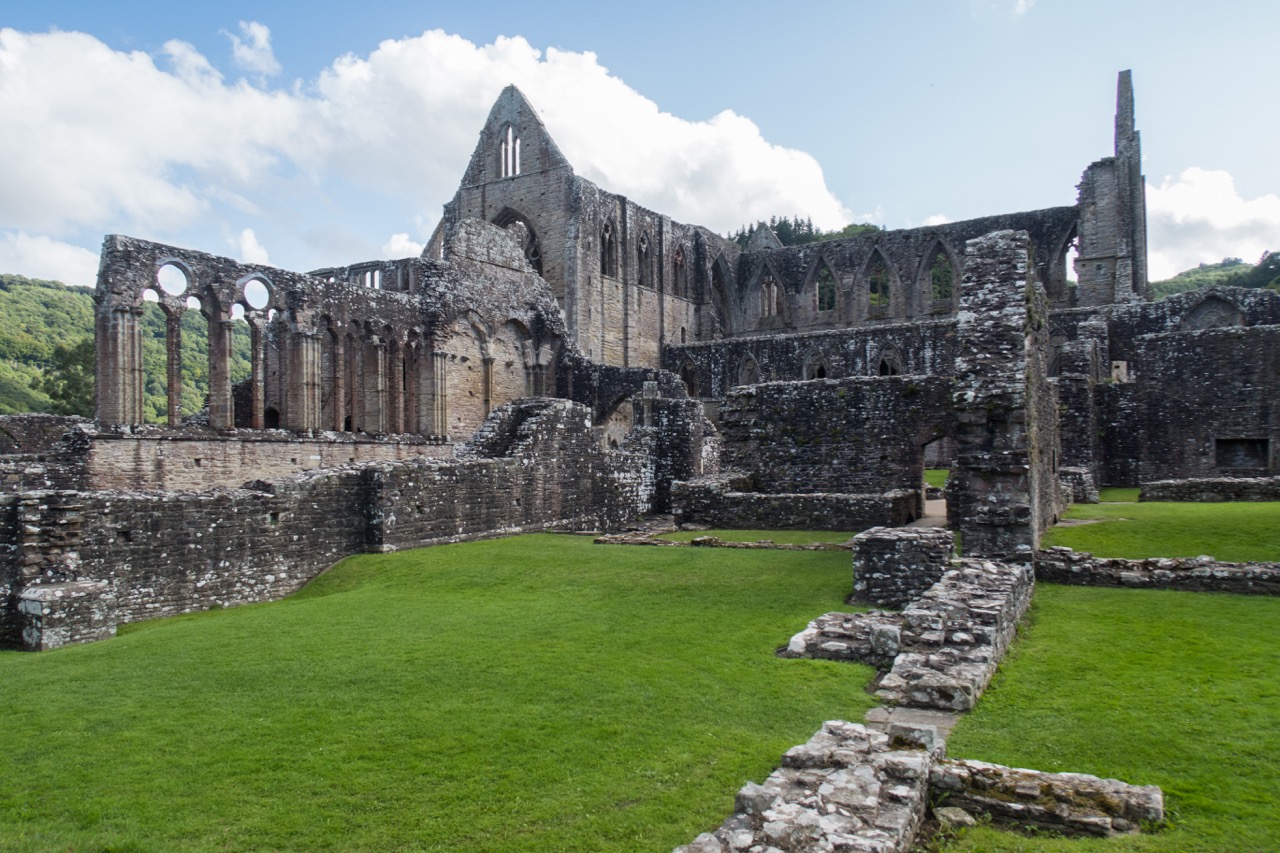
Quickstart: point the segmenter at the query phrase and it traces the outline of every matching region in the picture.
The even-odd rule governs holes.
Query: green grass
[[[947,478],[949,474],[949,469],[926,469],[924,475],[924,479],[927,486],[941,489],[945,487]]]
[[[1230,853],[1280,850],[1280,647],[1280,601],[1274,598],[1038,585],[1032,626],[1006,661],[976,710],[960,721],[948,744],[948,754],[1043,770],[1084,772],[1138,784],[1157,784],[1164,790],[1170,826],[1157,834],[1106,840],[1031,839],[987,828],[970,831],[947,851],[1021,851],[1183,853]]]
[[[786,749],[807,739],[826,718],[859,719],[872,702],[862,689],[872,670],[834,662],[778,660],[773,651],[819,613],[840,608],[850,581],[845,553],[597,547],[585,538],[541,535],[352,558],[284,601],[138,624],[112,640],[39,654],[0,653],[0,851],[466,850],[471,851],[668,850],[719,824],[732,810],[734,792],[747,780],[763,781]]]
[[[724,541],[741,542],[754,542],[771,539],[775,544],[789,544],[802,545],[820,543],[844,543],[854,536],[854,532],[846,533],[826,531],[768,530],[745,530],[714,529],[697,531],[678,531],[661,534],[656,538],[682,542],[687,542],[699,537],[712,536]]]
[[[1137,487],[1105,487],[1099,489],[1099,500],[1102,502],[1134,502],[1138,501],[1140,489]]]
[[[1042,546],[1062,545],[1101,556],[1137,559],[1149,557],[1191,557],[1209,555],[1224,561],[1280,561],[1280,502],[1236,503],[1162,503],[1076,504],[1065,513],[1067,519],[1103,519],[1100,523],[1052,528],[1042,541]]]

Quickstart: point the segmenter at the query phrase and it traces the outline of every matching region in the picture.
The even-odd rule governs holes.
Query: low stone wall
[[[1143,823],[1156,823],[1164,820],[1163,793],[1157,786],[1134,786],[1115,780],[1077,773],[1047,773],[969,760],[942,760],[930,769],[929,780],[934,798],[943,806],[960,808],[972,814],[986,814],[995,821],[1022,829],[1028,826],[1071,835],[1111,836],[1138,832]]]
[[[730,529],[792,529],[857,531],[876,526],[894,526],[906,524],[918,515],[919,492],[901,490],[878,494],[767,494],[738,490],[744,483],[740,475],[719,474],[694,480],[673,483],[671,489],[673,513],[678,524],[697,524]]]
[[[1139,495],[1139,501],[1161,502],[1251,502],[1280,501],[1280,477],[1262,477],[1258,478],[1210,478],[1154,481],[1142,484]]]
[[[0,498],[0,646],[39,649],[110,636],[116,624],[222,606],[277,599],[292,592],[335,561],[352,554],[529,530],[614,527],[646,510],[652,475],[638,455],[602,450],[596,440],[585,408],[561,399],[525,402],[505,443],[488,448],[502,456],[445,462],[416,461],[333,468],[231,490],[194,493],[45,491]]]
[[[735,796],[735,813],[714,831],[700,834],[692,843],[676,848],[674,853],[734,853],[740,851],[843,851],[870,853],[905,853],[913,848],[931,801],[935,811],[954,807],[1020,829],[1030,826],[1071,835],[1109,836],[1139,832],[1141,826],[1164,820],[1163,795],[1159,787],[1133,785],[1083,774],[1038,772],[975,761],[944,759],[945,746],[933,726],[891,726],[887,733],[844,721],[829,721],[804,744],[791,748],[782,757],[781,766],[761,784],[747,783]]]
[[[875,527],[854,536],[853,575],[854,583],[851,599],[891,608],[900,608],[923,593],[941,578],[949,566],[954,548],[954,534],[943,528],[895,528]]]
[[[1069,498],[1069,503],[1078,503],[1093,504],[1099,502],[1099,495],[1092,471],[1084,467],[1070,467],[1064,466],[1058,469],[1058,477],[1062,487]]]
[[[735,813],[713,832],[700,834],[691,844],[676,848],[676,853],[730,853],[734,851],[907,851],[913,844],[926,812],[929,776],[933,757],[921,749],[893,749],[889,735],[843,721],[829,721],[806,743],[783,754],[781,766],[760,785],[749,783],[736,794]]]
[[[1016,627],[1029,605],[1034,585],[1032,566],[971,560],[959,560],[942,578],[897,615],[876,610],[869,613],[829,613],[815,620],[791,639],[783,656],[862,661],[882,669],[890,662],[889,670],[881,679],[875,694],[888,703],[913,707],[958,711],[973,709],[1016,633]]]
[[[1079,552],[1063,547],[1054,547],[1037,552],[1035,559],[1035,576],[1041,581],[1073,585],[1164,589],[1261,595],[1280,595],[1280,563],[1221,563],[1209,557],[1185,558],[1151,558],[1143,560],[1130,560],[1114,558],[1098,558],[1087,552]]]

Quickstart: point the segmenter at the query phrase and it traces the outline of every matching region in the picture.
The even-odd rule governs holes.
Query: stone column
[[[387,371],[386,344],[375,339],[365,346],[363,385],[364,409],[364,430],[370,433],[379,434],[387,433]]]
[[[423,404],[427,413],[426,422],[429,434],[447,439],[448,433],[447,364],[447,353],[440,350],[433,350],[430,354],[424,384]]]
[[[180,311],[166,312],[166,372],[167,424],[171,427],[178,427],[181,421],[182,373],[181,346],[182,337],[181,328],[182,312]]]
[[[208,351],[209,401],[208,407],[210,428],[225,430],[234,428],[234,409],[231,389],[230,372],[232,337],[232,321],[214,317],[209,320]]]
[[[295,332],[289,335],[287,372],[288,378],[287,389],[288,397],[286,426],[290,429],[310,432],[320,428],[320,410],[321,366],[319,337],[315,334],[306,332]]]
[[[387,348],[387,355],[389,359],[389,373],[387,402],[388,408],[387,431],[391,433],[404,433],[404,361],[403,350],[398,346]]]
[[[251,428],[256,429],[263,429],[265,425],[264,403],[265,399],[265,376],[266,372],[265,353],[265,332],[260,321],[250,321],[251,359]]]
[[[337,335],[333,335],[331,356],[333,415],[331,427],[334,431],[341,431],[345,430],[346,404],[346,387],[345,376],[347,368],[346,353],[343,338]]]

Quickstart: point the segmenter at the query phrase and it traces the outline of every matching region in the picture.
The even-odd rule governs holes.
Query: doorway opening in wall
[[[953,438],[944,435],[922,446],[924,505],[924,515],[938,518],[936,526],[945,526],[947,510],[945,488],[955,456],[955,443]]]
[[[274,407],[268,407],[264,409],[264,428],[269,429],[276,429],[280,428],[280,412]]]

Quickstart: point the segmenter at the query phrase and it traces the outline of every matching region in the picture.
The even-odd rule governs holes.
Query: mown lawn
[[[850,586],[848,553],[600,547],[583,538],[542,535],[350,558],[287,601],[144,623],[109,641],[38,654],[0,652],[0,851],[421,850],[457,851],[668,850],[719,824],[731,811],[734,793],[747,780],[763,780],[787,748],[808,738],[826,718],[860,719],[871,703],[863,689],[871,670],[832,662],[778,660],[772,652],[816,615],[839,607]]]
[[[1280,502],[1238,503],[1153,503],[1106,503],[1073,505],[1066,514],[1067,519],[1099,519],[1100,523],[1051,528],[1042,542],[1042,546],[1060,545],[1101,556],[1137,559],[1148,557],[1190,557],[1209,555],[1224,561],[1280,561]]]
[[[777,544],[790,544],[803,545],[821,543],[844,543],[856,534],[849,532],[778,530],[749,530],[709,529],[697,531],[677,531],[661,534],[657,538],[682,542],[688,542],[697,537],[710,536],[726,541],[739,542],[757,542],[763,540],[770,540]]]
[[[1180,592],[1067,587],[1043,584],[1037,587],[1031,624],[976,709],[959,723],[948,743],[948,754],[1052,771],[1074,771],[1163,787],[1170,826],[1155,834],[1102,841],[1028,838],[983,827],[946,846],[947,851],[1053,851],[1064,853],[1139,851],[1146,853],[1238,853],[1280,850],[1280,643],[1280,599]]]

